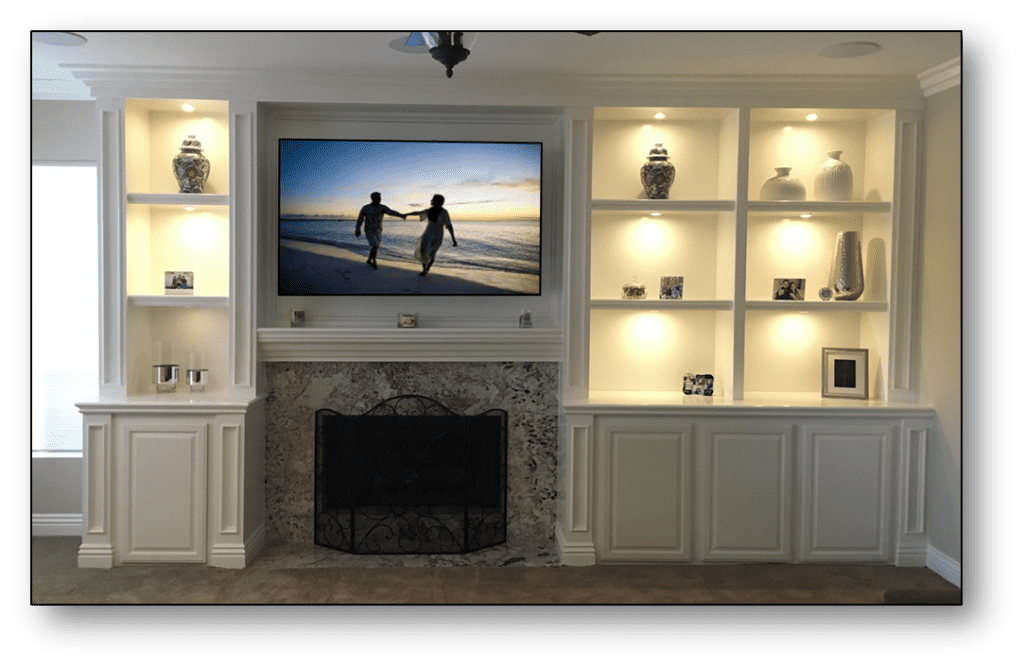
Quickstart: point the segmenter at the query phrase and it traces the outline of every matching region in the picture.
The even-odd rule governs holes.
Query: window
[[[95,396],[98,385],[98,261],[97,170],[95,165],[70,165],[34,164],[32,168],[32,306],[32,451],[77,451],[82,449],[81,418],[74,404]]]

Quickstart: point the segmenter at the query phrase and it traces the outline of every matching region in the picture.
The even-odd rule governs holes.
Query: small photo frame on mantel
[[[822,348],[822,397],[827,398],[845,398],[868,399],[868,349],[838,348]]]

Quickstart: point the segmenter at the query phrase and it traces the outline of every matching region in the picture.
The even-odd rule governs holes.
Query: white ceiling
[[[826,32],[822,31],[704,32],[602,32],[589,37],[571,31],[479,32],[468,60],[455,67],[454,78],[469,81],[523,75],[599,76],[665,75],[686,76],[757,75],[870,75],[914,76],[961,56],[961,33],[953,31]],[[389,43],[406,38],[409,32],[322,32],[294,31],[174,32],[83,32],[89,43],[75,48],[32,43],[33,98],[89,98],[89,91],[61,66],[110,65],[236,68],[249,71],[337,73],[385,78],[391,76],[445,78],[443,67],[426,54],[401,53],[389,47]],[[862,58],[830,59],[816,55],[820,49],[841,43],[865,41],[880,44],[882,50]]]

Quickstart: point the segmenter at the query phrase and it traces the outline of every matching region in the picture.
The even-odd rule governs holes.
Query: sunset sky
[[[540,202],[541,144],[374,141],[280,140],[280,215],[322,215],[355,218],[360,208],[370,201],[370,192],[381,191],[383,204],[401,213],[428,208],[430,199],[436,192],[445,195],[445,207],[454,220],[539,220]]]

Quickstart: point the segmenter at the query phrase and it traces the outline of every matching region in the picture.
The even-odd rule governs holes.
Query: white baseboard
[[[961,586],[961,567],[960,562],[938,550],[931,546],[927,548],[927,560],[926,565],[929,569],[943,577],[944,579],[960,588]]]
[[[31,532],[32,536],[81,536],[83,528],[83,514],[33,514]]]
[[[568,542],[563,533],[560,525],[556,524],[556,544],[562,564],[569,566],[590,566],[596,564],[596,550],[592,543],[572,543]]]
[[[233,569],[241,569],[247,567],[265,546],[268,536],[266,523],[259,526],[245,543],[241,545],[235,544],[215,544],[211,547],[208,564],[212,566]]]

